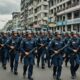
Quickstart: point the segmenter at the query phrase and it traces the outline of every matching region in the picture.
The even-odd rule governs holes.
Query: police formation
[[[58,32],[53,33],[48,31],[49,32],[45,32],[43,31],[34,33],[29,31],[25,32],[21,32],[20,34],[20,32],[12,31],[11,33],[1,32],[0,35],[0,57],[2,64],[3,69],[6,70],[6,64],[9,63],[10,63],[10,67],[11,71],[12,72],[16,75],[18,75],[18,67],[19,59],[20,57],[20,62],[24,63],[23,64],[23,77],[26,77],[26,71],[28,71],[28,78],[29,80],[33,80],[32,76],[33,72],[33,66],[36,65],[38,66],[36,67],[42,67],[40,68],[44,69],[46,68],[45,64],[47,64],[48,68],[54,67],[53,68],[53,79],[57,80],[61,80],[61,75],[63,62],[65,62],[65,66],[67,67],[67,63],[69,62],[70,64],[71,78],[74,79],[76,78],[76,73],[79,67],[80,61],[80,34],[74,32],[68,33],[69,32],[65,33],[61,33],[57,31]]]

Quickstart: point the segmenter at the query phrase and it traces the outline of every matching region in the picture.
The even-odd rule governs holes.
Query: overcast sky
[[[12,18],[11,15],[11,13],[16,11],[20,11],[20,0],[0,0],[0,29],[4,26],[6,22]]]

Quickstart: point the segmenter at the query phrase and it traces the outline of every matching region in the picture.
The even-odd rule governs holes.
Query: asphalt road
[[[23,64],[20,63],[18,69],[18,75],[17,76],[15,75],[11,72],[10,71],[9,62],[7,65],[7,70],[3,70],[2,66],[1,68],[1,62],[0,65],[0,80],[28,80],[27,78],[27,74],[26,77],[25,79],[24,79],[22,73],[23,75]],[[47,68],[43,70],[40,68],[36,68],[38,67],[34,66],[33,76],[34,80],[54,80],[52,76],[52,69],[53,68],[49,69],[46,67]],[[69,65],[67,68],[63,65],[62,73],[61,78],[63,80],[71,80],[70,69]],[[77,79],[75,80],[80,80],[80,68],[77,73]]]

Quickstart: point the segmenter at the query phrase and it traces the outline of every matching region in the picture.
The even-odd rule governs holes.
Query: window
[[[44,5],[44,10],[47,10],[48,8],[48,6],[46,5]]]
[[[59,30],[59,26],[57,26],[57,30]]]
[[[53,10],[51,10],[50,13],[53,14]]]
[[[78,10],[79,11],[75,11],[74,14],[74,18],[79,18],[80,16],[80,11]]]
[[[63,26],[63,31],[65,31],[65,26]]]
[[[65,16],[63,16],[63,22],[65,20]]]
[[[68,13],[67,16],[68,19],[71,19],[72,17],[72,13]]]
[[[75,24],[74,26],[73,24],[73,30],[79,32],[79,24]]]
[[[49,15],[46,13],[44,13],[44,17],[47,17]]]
[[[35,9],[35,13],[37,13],[37,9]]]
[[[67,27],[67,31],[71,31],[71,25],[68,25]]]

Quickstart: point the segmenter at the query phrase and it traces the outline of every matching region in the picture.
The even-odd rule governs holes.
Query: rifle
[[[74,48],[72,49],[73,51],[73,55],[77,54],[80,50],[80,46],[79,45],[77,49],[74,45]]]
[[[67,47],[69,45],[65,45],[65,46],[58,50],[53,50],[51,51],[55,53],[51,55],[53,56],[52,57],[56,55],[57,54],[58,55],[60,51],[61,51]]]
[[[14,46],[9,46],[10,48],[9,54],[10,53],[12,52],[15,51],[15,47]],[[12,49],[12,47],[13,47],[13,48]]]
[[[80,47],[76,48],[78,49],[73,49],[73,55],[76,55],[80,49]]]
[[[56,53],[52,55],[52,57],[57,54],[59,54],[59,52],[66,48],[68,45],[71,39],[70,39],[66,45],[60,49],[56,51],[57,50],[52,50],[52,52]]]
[[[26,57],[28,57],[30,53],[34,52],[37,48],[36,46],[35,48],[34,48],[31,50],[29,52],[28,48],[25,53]]]

